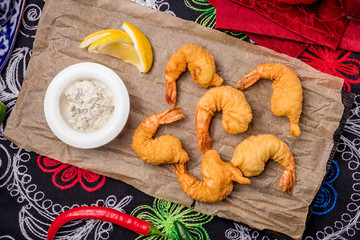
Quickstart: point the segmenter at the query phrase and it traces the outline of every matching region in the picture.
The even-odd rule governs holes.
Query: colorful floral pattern
[[[338,161],[333,160],[331,165],[324,180],[320,190],[316,198],[314,207],[312,213],[319,215],[327,214],[329,212],[335,207],[337,200],[337,195],[338,195],[334,187],[333,188],[333,183],[337,178],[340,172],[339,166],[337,162]]]
[[[8,49],[9,47],[9,40],[3,35],[4,36],[0,36],[0,55],[4,55]]]
[[[78,183],[80,183],[81,187],[87,191],[91,192],[97,190],[103,186],[105,182],[105,177],[95,173],[73,166],[69,164],[65,164],[53,159],[39,155],[37,159],[38,165],[42,171],[49,173],[53,173],[52,180],[53,184],[57,187],[63,190],[70,188],[74,186]]]
[[[200,239],[220,239],[243,240],[265,240],[276,239],[241,224],[196,213],[193,209],[162,200],[155,199],[132,190],[134,197],[127,195],[128,191],[116,191],[126,186],[121,182],[108,179],[107,188],[103,187],[106,179],[98,175],[21,149],[1,136],[1,149],[0,187],[4,212],[8,217],[4,219],[0,229],[1,233],[0,239],[46,239],[46,232],[53,219],[62,212],[75,206],[107,206],[125,213],[139,204],[150,204],[140,206],[133,210],[134,215],[150,220],[163,229],[171,229],[174,218],[182,221]],[[342,155],[330,169],[317,199],[312,218],[317,224],[310,224],[310,231],[304,234],[303,239],[309,240],[322,239],[359,239],[360,209],[359,205],[360,187],[360,175],[359,171],[360,161],[360,129],[359,125],[360,107],[360,97],[356,97],[351,117],[348,119],[338,152]],[[12,109],[16,101],[31,53],[31,48],[44,0],[29,0],[25,9],[19,34],[19,43],[15,48],[0,78],[0,99],[7,104],[8,109]],[[359,86],[359,54],[342,51],[335,52],[316,46],[311,46],[301,57],[303,61],[320,70],[345,79],[345,88],[358,93]],[[124,229],[102,221],[87,220],[71,223],[56,238],[61,239],[124,239]],[[180,2],[165,0],[131,0],[146,6],[175,15],[173,11],[180,12],[175,6],[184,5],[207,9],[197,11],[202,18],[198,17],[196,21],[201,24],[211,26],[215,20],[215,10],[204,0],[185,0]],[[79,187],[92,192],[83,199],[76,197],[75,201],[59,197],[63,189],[75,189]],[[9,42],[0,36],[0,52],[9,47]],[[336,183],[352,189],[350,195],[342,188],[337,187]],[[56,189],[49,190],[48,183],[56,185]],[[48,177],[45,185],[38,181]],[[1,134],[6,122],[0,125]],[[333,186],[338,192],[330,192]],[[37,160],[38,165],[34,165],[32,160]],[[136,237],[125,237],[128,240]],[[10,225],[17,222],[18,226]],[[147,237],[137,237],[142,240]],[[218,236],[214,237],[214,230]],[[160,239],[153,237],[146,239]],[[101,188],[103,191],[94,191]]]
[[[234,224],[235,228],[231,228],[227,229],[225,233],[225,237],[230,240],[254,240],[259,239],[264,240],[268,238],[264,237],[262,239],[258,231],[254,231],[251,229],[245,226],[238,224],[234,222]]]
[[[9,57],[13,46],[15,42],[16,30],[19,26],[22,14],[22,10],[25,3],[25,0],[13,0],[11,1],[0,1],[0,14],[0,24],[1,22],[0,29],[0,69],[1,71]]]
[[[179,239],[175,231],[173,223],[176,220],[181,221],[188,229],[194,236],[197,240],[210,239],[208,234],[203,225],[211,221],[214,217],[203,214],[196,212],[191,208],[188,208],[182,205],[170,202],[165,200],[159,199],[155,199],[153,203],[153,207],[146,205],[137,206],[130,214],[144,220],[152,223],[155,227],[159,229],[164,233],[170,236],[174,239]],[[165,237],[158,236],[153,236],[145,239],[163,239]],[[136,239],[143,239],[145,237],[141,236]]]
[[[312,45],[298,58],[311,66],[325,73],[332,75],[337,76],[344,79],[344,90],[351,91],[354,84],[360,84],[360,62],[358,59],[352,58],[352,53],[347,51],[340,50],[334,51],[324,47],[316,45]]]
[[[202,12],[194,21],[204,26],[211,28],[215,28],[216,20],[216,8],[211,5],[207,0],[184,0],[185,5],[189,8],[195,11]],[[247,36],[243,33],[241,32],[225,31],[224,32],[228,34],[236,37],[243,40],[247,38]]]
[[[214,28],[215,27],[216,19],[216,9],[206,0],[184,0],[185,5],[191,9],[195,11],[202,12],[194,21],[204,26],[206,26],[210,28]]]

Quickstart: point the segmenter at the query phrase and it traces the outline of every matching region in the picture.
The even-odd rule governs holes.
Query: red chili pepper
[[[127,214],[110,208],[104,207],[97,207],[79,207],[71,209],[62,213],[54,220],[49,229],[47,239],[52,240],[54,237],[58,229],[64,224],[70,221],[78,219],[94,219],[106,221],[118,225],[145,236],[158,235],[167,236],[154,227],[148,222]]]

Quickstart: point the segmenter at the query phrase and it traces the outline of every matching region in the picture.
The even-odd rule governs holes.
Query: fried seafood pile
[[[216,112],[222,111],[222,125],[226,132],[233,134],[241,133],[246,131],[253,117],[251,109],[242,91],[248,88],[260,79],[268,79],[273,81],[273,93],[271,99],[271,111],[277,116],[287,116],[290,122],[290,129],[289,134],[295,137],[300,135],[299,121],[302,110],[302,88],[299,78],[289,67],[279,63],[267,63],[258,66],[237,83],[237,89],[227,86],[222,86],[223,80],[216,72],[215,59],[208,51],[198,45],[192,44],[183,46],[174,53],[167,64],[165,69],[166,91],[165,98],[168,103],[175,106],[177,95],[176,81],[188,68],[195,83],[203,87],[216,86],[209,90],[199,99],[196,110],[196,117],[195,124],[199,149],[204,156],[201,164],[202,182],[187,171],[187,164],[189,157],[178,138],[169,134],[153,138],[158,128],[163,124],[169,124],[185,117],[180,111],[180,107],[174,107],[155,115],[150,116],[140,123],[134,133],[132,147],[139,158],[148,163],[156,165],[165,164],[171,164],[181,187],[187,195],[197,201],[204,202],[219,202],[229,195],[233,188],[233,181],[242,184],[250,184],[248,177],[257,176],[264,171],[266,162],[271,159],[278,163],[284,169],[278,184],[278,188],[291,195],[295,181],[295,161],[289,146],[282,140],[272,134],[255,135],[251,136],[240,143],[235,150],[231,163],[223,162],[217,150],[212,150],[209,129],[212,118]]]

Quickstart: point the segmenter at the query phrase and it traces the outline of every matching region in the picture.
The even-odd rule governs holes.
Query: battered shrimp
[[[268,159],[272,159],[281,165],[284,171],[277,186],[284,192],[291,194],[293,187],[295,184],[295,161],[288,145],[280,139],[273,135],[255,135],[257,136],[252,136],[240,143],[235,150],[233,157],[231,161],[234,166],[237,166],[246,177],[250,177],[259,175],[264,171],[265,165]]]
[[[269,79],[273,81],[273,93],[271,99],[271,111],[277,116],[287,116],[290,121],[290,130],[289,134],[296,137],[300,135],[299,119],[302,111],[302,102],[303,98],[302,91],[302,87],[299,79],[293,70],[283,64],[275,63],[267,63],[257,66],[257,68],[241,79],[237,84],[238,89],[245,90],[261,78]]]
[[[201,172],[203,176],[203,181],[200,181],[188,172],[186,167],[186,163],[180,164],[174,164],[172,165],[182,189],[186,192],[189,197],[201,202],[218,202],[220,201],[230,194],[233,188],[233,180],[241,184],[250,184],[250,180],[244,177],[239,169],[229,163],[223,162],[216,150],[209,150],[204,155],[201,166]]]
[[[214,113],[223,110],[222,121],[222,126],[229,134],[237,134],[245,131],[248,129],[248,125],[252,119],[252,112],[250,107],[246,100],[245,95],[240,91],[228,86],[222,86],[213,88],[206,92],[200,99],[197,105],[195,122],[197,131],[197,138],[199,149],[202,154],[211,149],[211,141],[209,133],[209,126]]]
[[[174,107],[163,112],[149,117],[142,121],[135,131],[133,136],[133,140],[132,147],[140,159],[144,160],[145,162],[157,165],[165,163],[173,164],[174,163],[186,163],[189,159],[188,155],[182,147],[180,140],[174,136],[169,135],[169,134],[155,138],[155,139],[152,138],[155,134],[157,130],[160,125],[165,124],[171,123],[181,119],[185,117],[180,111],[178,107]]]
[[[213,56],[206,50],[200,46],[193,44],[189,45],[184,45],[173,54],[169,61],[166,65],[165,73],[166,87],[166,93],[165,98],[168,103],[174,106],[176,103],[177,94],[176,81],[183,72],[188,68],[194,81],[199,85],[203,87],[216,86],[221,86],[224,80],[216,73],[215,60]]]

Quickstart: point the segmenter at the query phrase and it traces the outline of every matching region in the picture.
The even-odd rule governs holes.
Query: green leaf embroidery
[[[203,225],[209,222],[213,219],[213,216],[202,214],[193,210],[193,208],[188,208],[180,204],[173,203],[169,201],[161,199],[155,199],[152,207],[146,205],[142,205],[135,208],[131,213],[131,215],[144,220],[150,222],[157,228],[174,239],[178,239],[173,224],[174,221],[177,220],[181,221],[197,239],[202,240],[210,240],[209,236]],[[140,236],[135,239],[152,239],[156,240],[167,239],[161,236],[152,236],[148,237],[144,236]]]

